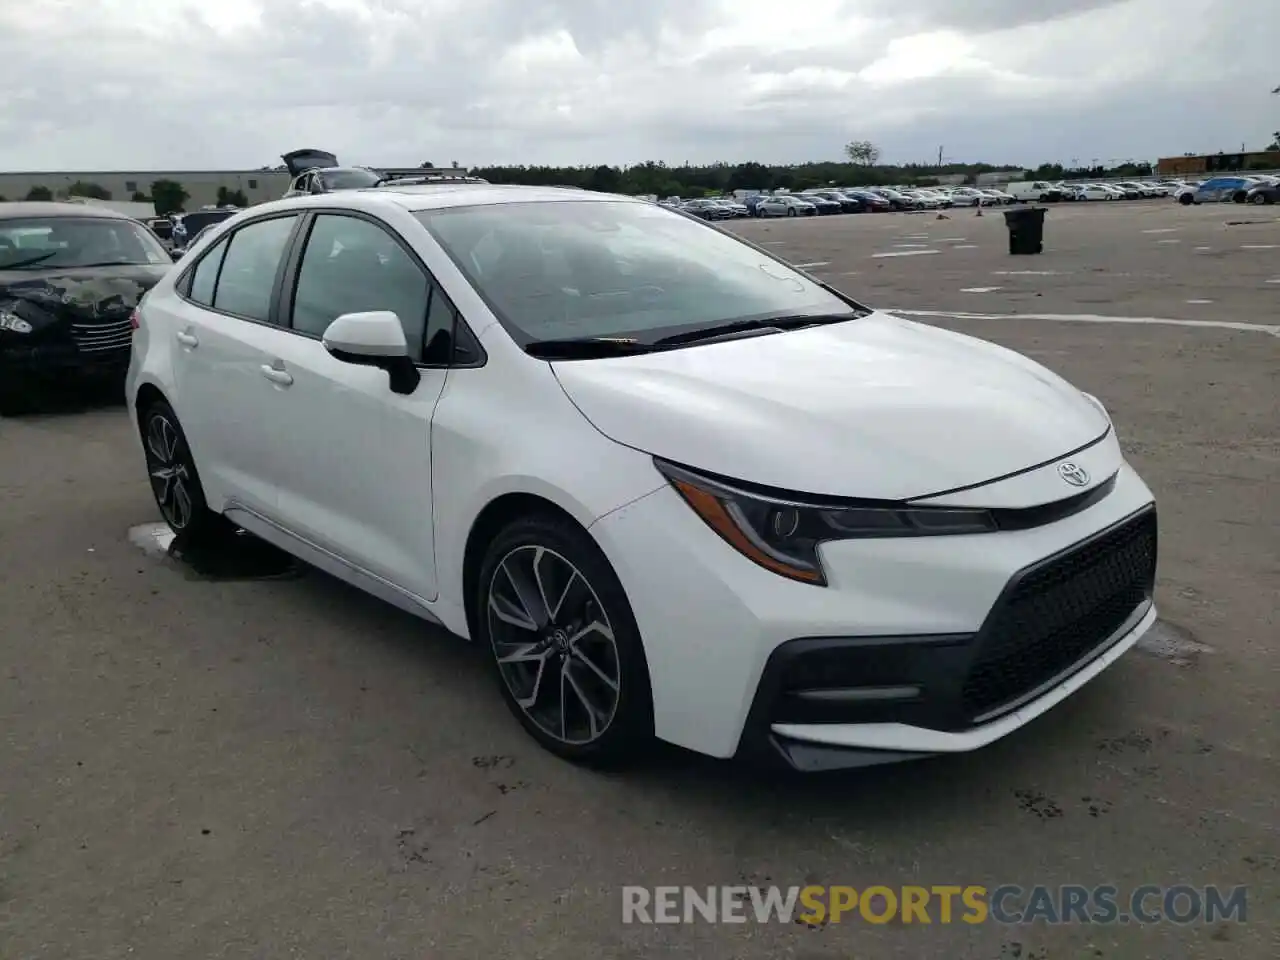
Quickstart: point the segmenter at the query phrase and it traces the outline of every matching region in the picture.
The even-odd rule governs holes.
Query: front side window
[[[154,234],[141,224],[126,219],[81,217],[8,219],[0,221],[0,270],[37,270],[101,266],[158,264],[172,263],[171,258]]]
[[[273,289],[281,258],[297,219],[296,215],[249,223],[231,233],[212,302],[215,309],[260,322],[268,322],[270,315]]]
[[[294,295],[292,328],[319,338],[338,315],[387,309],[396,313],[402,324],[411,355],[418,360],[422,348],[428,303],[429,281],[421,267],[384,228],[361,218],[324,213],[315,218],[302,259]]]
[[[859,316],[862,312],[783,263],[715,229],[656,205],[639,202],[574,200],[442,208],[416,214],[521,346],[543,340],[602,337],[633,337],[647,343],[661,336],[740,321],[802,316]]]

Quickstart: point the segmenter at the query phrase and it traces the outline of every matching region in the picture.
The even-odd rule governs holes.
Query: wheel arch
[[[590,535],[586,528],[572,512],[546,496],[524,491],[514,491],[501,494],[488,502],[477,514],[470,527],[465,543],[462,562],[463,590],[462,602],[469,638],[473,639],[477,636],[479,611],[476,604],[476,592],[480,570],[487,547],[508,524],[520,518],[535,515],[549,516],[571,523]]]
[[[158,386],[150,382],[144,382],[137,389],[133,402],[134,419],[141,433],[143,425],[143,417],[146,410],[157,401],[168,403],[168,399]]]

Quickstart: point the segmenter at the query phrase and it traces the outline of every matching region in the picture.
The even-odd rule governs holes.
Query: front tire
[[[174,534],[189,544],[208,543],[231,532],[235,528],[224,517],[209,508],[189,446],[175,413],[167,402],[156,401],[146,409],[141,419],[141,434],[148,473],[155,499],[163,518]]]
[[[1193,202],[1193,197],[1189,194],[1184,194],[1178,197],[1178,201],[1182,206],[1191,205]]]
[[[641,638],[624,589],[602,551],[585,531],[570,521],[547,515],[526,517],[509,524],[488,547],[478,577],[476,604],[477,639],[486,646],[505,703],[527,732],[547,750],[572,762],[595,766],[618,766],[641,757],[653,743],[653,718],[648,669]]]

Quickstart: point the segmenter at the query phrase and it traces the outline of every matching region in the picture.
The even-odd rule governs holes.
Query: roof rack
[[[395,185],[416,185],[448,183],[488,184],[488,180],[466,174],[429,174],[419,175],[409,174],[398,176],[394,175],[384,176],[378,179],[374,186]]]

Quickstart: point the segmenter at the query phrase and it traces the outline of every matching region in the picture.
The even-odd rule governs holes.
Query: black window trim
[[[276,329],[289,330],[280,323],[280,293],[282,280],[291,255],[296,244],[299,227],[306,220],[305,211],[293,209],[273,212],[243,222],[224,235],[183,272],[174,285],[175,291],[183,301],[200,309],[242,321]],[[270,297],[267,320],[249,317],[194,300],[190,297],[190,286],[195,270],[216,248],[225,242],[229,251],[231,241],[237,233],[249,226],[292,216],[296,221],[285,243],[273,282]],[[214,300],[225,261],[225,250],[214,283]]]
[[[425,309],[423,329],[423,341],[419,346],[419,356],[425,356],[428,324],[432,302],[437,293],[445,298],[453,317],[453,357],[446,363],[427,363],[415,360],[414,365],[420,369],[474,369],[487,365],[487,354],[456,305],[427,265],[392,226],[377,216],[352,208],[308,206],[303,212],[300,224],[287,245],[282,262],[285,268],[277,277],[276,307],[280,317],[288,321],[277,327],[294,335],[319,342],[321,337],[292,327],[293,309],[303,254],[315,219],[320,215],[336,215],[365,221],[387,233],[390,237],[422,271],[428,282],[430,290]],[[460,346],[465,341],[465,350],[475,355],[475,359],[460,362],[457,358]]]

